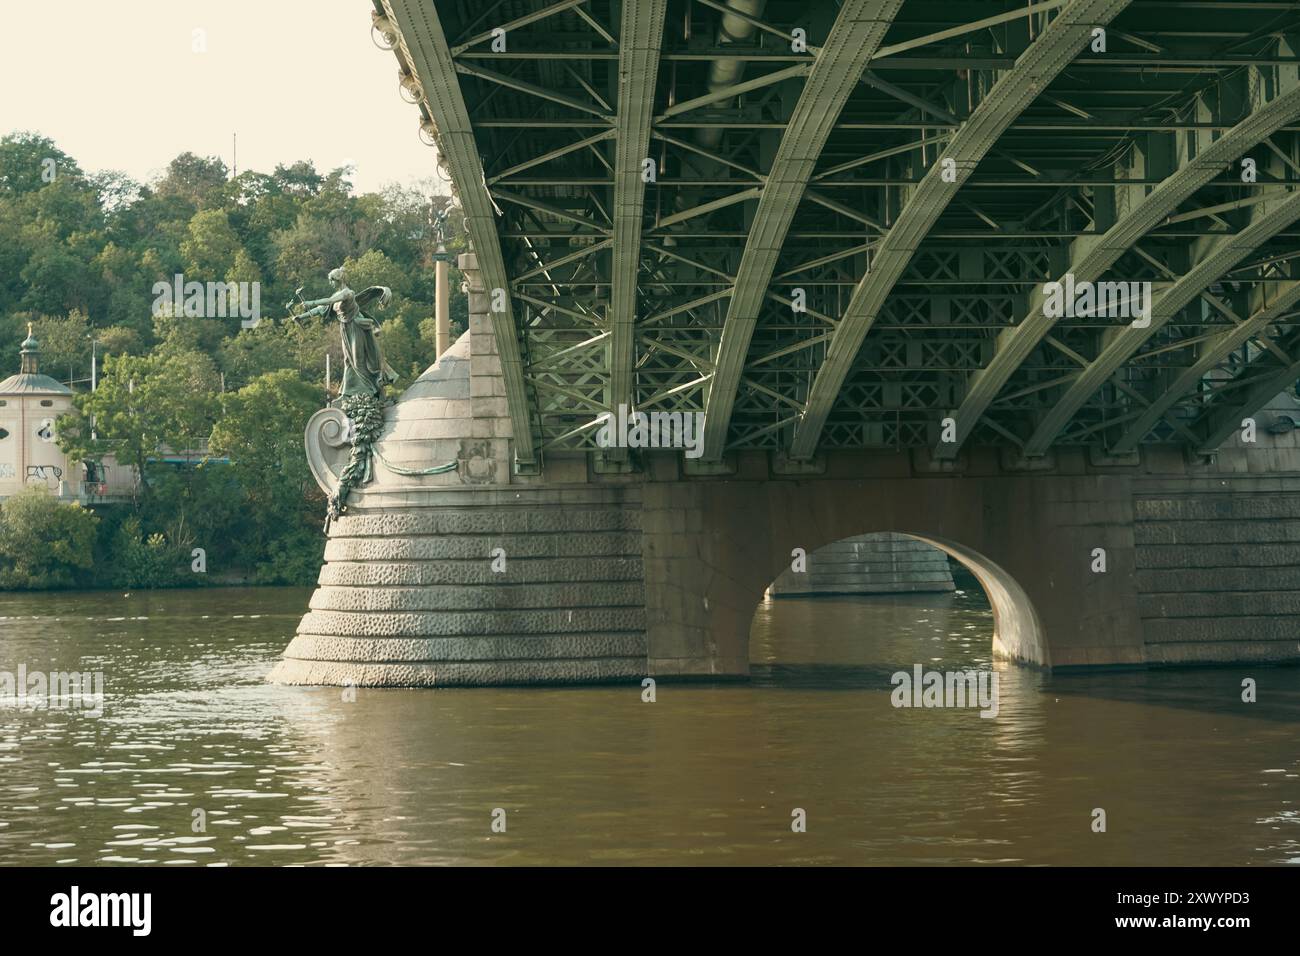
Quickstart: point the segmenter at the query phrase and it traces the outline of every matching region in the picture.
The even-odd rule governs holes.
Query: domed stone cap
[[[69,396],[73,394],[71,389],[54,379],[44,374],[20,373],[9,377],[0,383],[0,396],[37,395],[58,395]]]
[[[400,404],[427,399],[470,399],[470,381],[471,339],[468,332],[461,335],[410,387],[405,390],[396,403]]]
[[[385,427],[374,447],[377,461],[373,480],[353,490],[350,500],[360,506],[366,495],[385,489],[459,484],[461,480],[456,471],[424,476],[395,474],[387,465],[391,464],[417,470],[454,461],[460,456],[461,441],[472,436],[472,412],[470,398],[470,335],[467,331],[452,346],[385,410]],[[350,454],[346,416],[335,406],[318,411],[309,421],[305,432],[308,462],[319,486],[328,494],[333,494]]]
[[[386,425],[374,447],[382,464],[376,471],[376,483],[362,488],[360,493],[394,487],[461,484],[462,478],[457,471],[423,477],[395,474],[388,465],[417,470],[456,461],[464,454],[463,443],[473,438],[473,405],[471,399],[471,335],[466,331],[385,411]]]

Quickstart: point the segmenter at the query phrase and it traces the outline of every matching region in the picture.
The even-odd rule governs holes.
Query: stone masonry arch
[[[769,593],[773,593],[777,582],[788,583],[789,591],[781,590],[781,596],[814,596],[820,594],[875,594],[877,582],[881,593],[910,593],[941,590],[941,586],[924,576],[914,583],[916,552],[897,550],[907,547],[896,540],[901,537],[933,550],[933,561],[941,560],[940,553],[953,558],[974,575],[990,603],[994,620],[992,647],[995,658],[1046,663],[1047,658],[1040,620],[1028,595],[1009,573],[983,555],[957,542],[898,531],[846,536],[806,552],[805,574],[789,574],[792,559],[776,570]],[[845,584],[817,585],[814,575],[829,547],[853,542],[852,557],[837,551],[829,570],[822,567],[822,572],[841,576],[848,572],[860,576]],[[892,575],[887,567],[872,571],[883,563],[895,568],[900,558],[905,564]],[[927,556],[922,575],[930,572],[931,557]],[[808,583],[802,587],[794,582],[801,580]]]
[[[748,671],[748,634],[753,612],[769,583],[789,564],[793,547],[814,550],[845,537],[876,532],[904,533],[943,549],[972,570],[989,596],[995,612],[995,656],[1031,665],[1142,664],[1145,657],[1133,572],[1132,503],[1126,477],[969,477],[947,475],[930,477],[727,480],[643,484],[643,542],[646,582],[647,634],[651,674],[742,674]],[[1092,571],[1097,548],[1106,552],[1106,572]]]

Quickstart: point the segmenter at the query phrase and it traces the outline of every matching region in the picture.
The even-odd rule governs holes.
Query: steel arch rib
[[[421,86],[426,107],[437,128],[439,142],[459,196],[485,288],[508,290],[509,286],[492,204],[485,182],[485,176],[452,54],[434,3],[423,0],[383,0],[390,20],[398,28],[400,48]],[[528,412],[521,355],[509,295],[505,295],[505,311],[490,313],[506,391],[507,405],[512,426],[516,460],[531,464],[535,459],[531,424]]]
[[[1300,377],[1300,359],[1279,368],[1270,374],[1266,372],[1255,385],[1247,387],[1245,398],[1239,402],[1228,405],[1224,408],[1211,410],[1203,417],[1205,434],[1197,450],[1202,454],[1209,454],[1216,450],[1234,430],[1240,427],[1244,416],[1250,415],[1276,396]]]
[[[619,402],[631,403],[639,263],[645,192],[641,166],[649,151],[652,110],[668,0],[623,0],[619,44],[619,64],[610,311],[610,391],[608,402],[612,410]]]
[[[716,460],[723,452],[748,349],[785,238],[823,148],[843,108],[901,6],[903,0],[846,0],[813,64],[791,118],[784,131],[755,212],[739,266],[720,341],[715,371],[706,402],[703,458]]]
[[[880,245],[867,271],[855,289],[812,385],[806,409],[795,431],[790,454],[797,458],[811,458],[836,398],[864,340],[888,296],[921,243],[974,168],[993,147],[1000,136],[1089,41],[1092,28],[1106,24],[1128,6],[1130,0],[1073,0],[1042,32],[951,137],[945,149],[916,188]],[[943,160],[954,160],[957,181],[943,182]]]
[[[1125,454],[1132,451],[1142,439],[1178,401],[1191,392],[1204,377],[1230,354],[1300,302],[1300,281],[1292,280],[1275,289],[1268,283],[1259,284],[1252,293],[1252,299],[1258,299],[1247,319],[1207,343],[1199,358],[1176,379],[1139,417],[1112,448],[1115,454]]]
[[[1076,241],[1068,271],[1079,281],[1096,281],[1147,232],[1173,212],[1186,199],[1234,162],[1242,153],[1300,115],[1300,87],[1294,87],[1263,105],[1202,150],[1196,158],[1173,173],[1100,237],[1085,236]],[[1055,319],[1043,315],[1044,292],[1041,287],[1035,289],[1024,320],[999,335],[996,350],[990,363],[971,377],[969,388],[958,410],[954,413],[956,441],[937,444],[932,454],[937,458],[954,458],[1009,378],[1055,324]]]
[[[1153,301],[1149,325],[1143,328],[1128,325],[1112,337],[1099,354],[1075,379],[1044,417],[1022,451],[1028,457],[1040,457],[1087,400],[1158,330],[1213,283],[1262,244],[1300,217],[1300,192],[1284,191],[1275,198],[1251,207],[1252,222],[1235,235],[1213,237],[1205,242],[1193,266]]]

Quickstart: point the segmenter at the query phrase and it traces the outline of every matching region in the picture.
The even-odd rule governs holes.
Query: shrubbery
[[[0,508],[0,587],[11,589],[39,589],[72,587],[91,580],[98,519],[92,512],[76,504],[61,503],[43,487],[31,487],[7,499]]]
[[[119,526],[113,540],[109,565],[100,582],[121,588],[156,588],[176,585],[182,581],[178,568],[182,560],[182,553],[160,533],[144,534],[139,517],[131,516]]]
[[[220,159],[182,154],[153,182],[142,185],[113,172],[90,176],[48,138],[20,132],[0,137],[0,378],[18,368],[18,349],[30,321],[42,346],[42,372],[82,383],[89,378],[93,341],[98,362],[96,392],[79,391],[76,412],[59,421],[59,444],[72,460],[97,461],[110,454],[142,476],[135,502],[102,507],[94,514],[27,491],[5,504],[0,536],[0,587],[153,587],[214,582],[242,576],[260,583],[312,584],[319,570],[325,502],[303,460],[302,434],[307,418],[325,403],[325,356],[330,353],[335,387],[343,367],[338,325],[327,319],[284,321],[283,307],[301,285],[308,299],[328,294],[326,273],[343,264],[354,290],[378,283],[393,288],[392,302],[378,317],[386,359],[408,383],[434,358],[434,217],[452,201],[423,187],[354,195],[346,168],[320,174],[306,161],[233,176]],[[262,322],[244,329],[240,317],[177,315],[155,305],[154,285],[178,274],[197,282],[259,281]],[[469,315],[459,273],[451,270],[451,318],[462,329]],[[461,215],[446,217],[446,247],[454,253],[467,247]],[[211,460],[169,461],[165,449],[193,449],[210,440]],[[205,549],[207,574],[191,571],[192,549]],[[55,160],[59,176],[49,183],[39,175],[46,159]]]

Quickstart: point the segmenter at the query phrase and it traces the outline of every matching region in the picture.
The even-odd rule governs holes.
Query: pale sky
[[[270,173],[277,164],[310,158],[321,173],[350,162],[357,168],[352,180],[358,191],[374,191],[393,181],[406,185],[434,176],[435,151],[418,140],[419,109],[399,99],[396,56],[375,47],[370,39],[370,0],[62,0],[58,4],[34,5],[28,0],[0,0],[0,33],[9,38],[0,57],[0,136],[22,129],[46,134],[89,173],[116,168],[141,181],[149,180],[180,152],[219,156],[231,165],[233,132],[238,134],[238,168]],[[193,52],[195,30],[206,31],[206,53]]]

